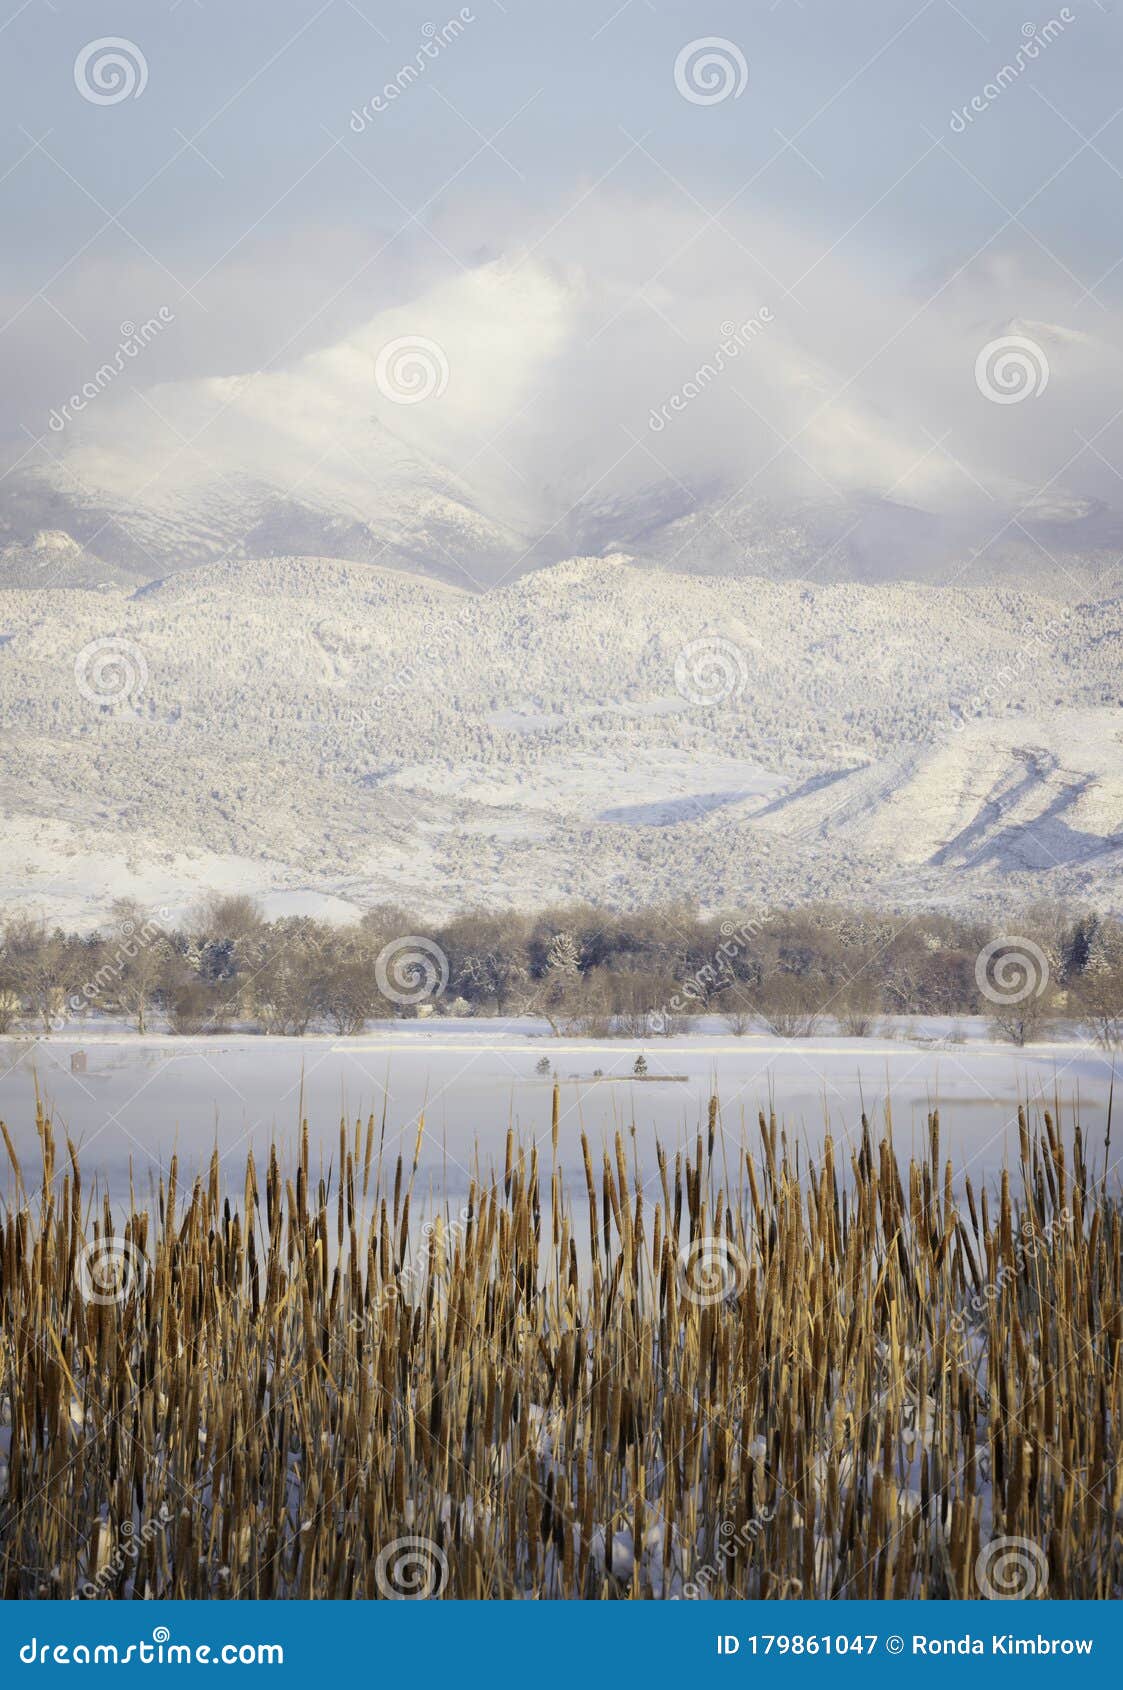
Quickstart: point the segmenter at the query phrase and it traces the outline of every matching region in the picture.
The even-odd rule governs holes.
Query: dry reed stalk
[[[365,1598],[386,1594],[386,1552],[402,1538],[428,1539],[445,1597],[970,1597],[980,1550],[992,1536],[1020,1536],[1041,1549],[1050,1597],[1110,1597],[1121,1590],[1123,1252],[1118,1201],[1089,1168],[1079,1128],[1067,1144],[1052,1112],[1039,1133],[1019,1114],[1019,1166],[992,1191],[957,1184],[933,1113],[923,1159],[901,1166],[888,1131],[876,1144],[866,1117],[848,1169],[839,1168],[831,1136],[811,1160],[792,1153],[774,1115],[760,1118],[760,1157],[727,1137],[714,1099],[702,1132],[643,1188],[619,1133],[603,1150],[599,1191],[589,1141],[580,1135],[585,1200],[573,1209],[558,1160],[559,1093],[554,1089],[545,1230],[537,1149],[506,1133],[501,1174],[475,1170],[461,1219],[427,1213],[414,1189],[421,1144],[383,1180],[384,1126],[340,1123],[338,1163],[313,1180],[305,1120],[293,1182],[272,1145],[262,1190],[251,1153],[235,1207],[215,1155],[187,1192],[174,1160],[153,1221],[131,1190],[124,1215],[87,1199],[75,1146],[60,1166],[52,1122],[37,1110],[43,1183],[30,1193],[6,1127],[11,1197],[0,1218],[0,1593],[7,1597],[98,1595]]]

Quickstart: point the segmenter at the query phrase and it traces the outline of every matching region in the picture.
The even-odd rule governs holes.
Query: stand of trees
[[[559,1034],[647,1036],[683,1031],[698,1014],[718,1015],[735,1034],[767,1029],[786,1037],[806,1036],[818,1028],[856,1035],[872,1033],[886,1014],[989,1015],[1002,1036],[1025,1044],[1058,1018],[1084,1024],[1107,1046],[1123,1039],[1123,927],[1115,920],[1044,905],[1017,915],[1010,938],[975,920],[936,913],[906,916],[826,905],[705,917],[685,902],[626,914],[578,904],[531,913],[469,912],[437,925],[387,905],[345,928],[298,916],[269,921],[250,897],[213,896],[181,923],[131,903],[118,903],[103,931],[79,936],[23,913],[0,918],[0,1031],[73,1028],[97,1012],[127,1018],[141,1033],[157,1022],[191,1036],[250,1024],[265,1033],[295,1035],[317,1026],[352,1035],[372,1019],[429,1013],[545,1017]]]

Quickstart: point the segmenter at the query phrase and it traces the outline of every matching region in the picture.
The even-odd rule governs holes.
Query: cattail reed
[[[5,1127],[7,1200],[0,1212],[0,1589],[4,1598],[370,1598],[391,1594],[400,1539],[429,1546],[434,1595],[459,1599],[537,1597],[604,1599],[978,1596],[991,1541],[1021,1538],[1034,1594],[1068,1598],[1117,1597],[1123,1577],[1123,1241],[1117,1192],[1085,1159],[1093,1137],[1018,1116],[1019,1161],[992,1185],[957,1176],[934,1114],[919,1159],[906,1165],[864,1117],[849,1156],[829,1136],[817,1156],[797,1161],[772,1113],[749,1144],[725,1128],[716,1104],[673,1157],[660,1145],[645,1184],[619,1133],[595,1150],[582,1133],[576,1190],[565,1177],[553,1091],[550,1168],[510,1128],[493,1169],[476,1154],[466,1207],[438,1206],[416,1184],[423,1122],[409,1163],[382,1161],[387,1126],[339,1123],[338,1160],[316,1174],[304,1120],[292,1170],[274,1145],[263,1166],[172,1168],[151,1217],[134,1192],[116,1212],[39,1111],[40,1173],[33,1183]]]

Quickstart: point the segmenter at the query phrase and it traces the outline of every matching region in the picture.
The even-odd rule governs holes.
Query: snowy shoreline
[[[437,1053],[463,1050],[540,1049],[543,1054],[603,1054],[619,1057],[622,1051],[642,1049],[646,1054],[685,1050],[697,1055],[750,1051],[763,1054],[799,1051],[805,1055],[860,1054],[902,1058],[923,1050],[941,1049],[978,1056],[1033,1059],[1083,1050],[1111,1059],[1088,1033],[1074,1023],[1061,1034],[1018,1047],[994,1036],[991,1022],[985,1017],[882,1016],[877,1031],[864,1037],[818,1031],[811,1037],[785,1037],[770,1032],[730,1033],[725,1027],[722,1016],[695,1017],[687,1033],[618,1034],[609,1038],[555,1033],[546,1019],[532,1016],[466,1016],[371,1020],[361,1033],[342,1035],[322,1027],[299,1035],[268,1034],[249,1024],[233,1025],[228,1031],[200,1034],[175,1034],[165,1026],[139,1033],[121,1018],[99,1016],[46,1033],[31,1026],[0,1035],[0,1051],[19,1045],[74,1047],[105,1044],[142,1048],[223,1048],[237,1045],[258,1049],[296,1045],[342,1052],[396,1049]]]
[[[109,1022],[48,1036],[0,1037],[0,1112],[23,1160],[36,1159],[35,1107],[37,1095],[112,1190],[122,1189],[133,1171],[158,1177],[177,1154],[182,1173],[203,1167],[214,1148],[235,1167],[249,1144],[266,1156],[271,1140],[290,1146],[303,1117],[325,1165],[336,1154],[340,1118],[385,1121],[387,1154],[409,1153],[421,1141],[421,1180],[442,1201],[466,1191],[475,1158],[499,1155],[509,1129],[528,1143],[550,1134],[553,1085],[560,1083],[560,1158],[573,1174],[580,1168],[582,1131],[596,1144],[627,1131],[644,1170],[655,1169],[655,1146],[691,1145],[716,1095],[724,1132],[749,1146],[756,1144],[758,1112],[775,1113],[782,1128],[813,1149],[830,1133],[839,1144],[853,1144],[863,1112],[877,1132],[890,1112],[901,1153],[926,1142],[928,1113],[938,1107],[948,1151],[973,1172],[989,1178],[1016,1152],[1019,1104],[1036,1120],[1050,1109],[1067,1137],[1078,1114],[1087,1138],[1101,1145],[1113,1080],[1113,1053],[1077,1038],[1019,1047],[993,1042],[989,1023],[924,1019],[891,1029],[896,1037],[785,1039],[722,1032],[717,1018],[701,1018],[694,1034],[597,1042],[553,1037],[544,1021],[432,1019],[376,1024],[361,1038],[268,1036],[244,1031],[200,1037],[131,1031]]]

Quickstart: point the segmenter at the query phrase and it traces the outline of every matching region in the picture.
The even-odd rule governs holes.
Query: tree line
[[[431,1014],[544,1017],[558,1033],[581,1036],[653,1036],[683,1032],[698,1015],[718,1016],[734,1034],[764,1029],[786,1037],[806,1036],[819,1029],[864,1036],[890,1015],[989,1016],[1002,1036],[1024,1044],[1061,1018],[1085,1024],[1107,1045],[1123,1036],[1123,927],[1116,919],[1044,904],[1018,914],[1012,934],[972,917],[937,912],[903,915],[825,904],[705,915],[687,901],[624,913],[576,903],[531,913],[471,911],[434,924],[391,905],[378,906],[347,927],[299,915],[270,920],[249,896],[212,895],[182,918],[122,900],[99,932],[77,935],[27,912],[0,916],[0,1032],[81,1026],[100,1014],[125,1019],[141,1033],[158,1026],[195,1036],[248,1026],[269,1034],[299,1035],[320,1027],[348,1036],[375,1019]]]

